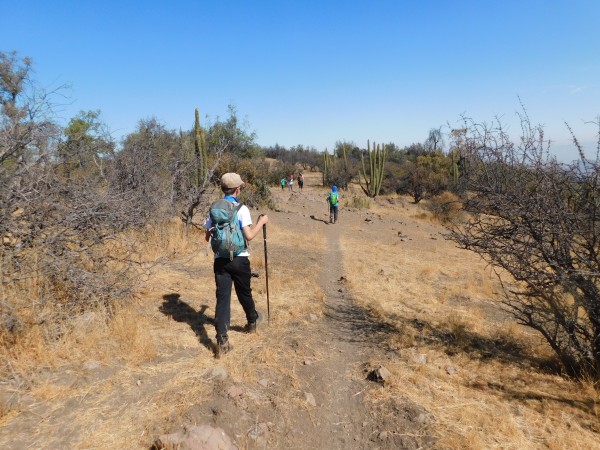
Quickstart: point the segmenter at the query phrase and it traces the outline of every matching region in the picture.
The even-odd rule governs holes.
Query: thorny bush
[[[471,215],[466,223],[451,226],[451,237],[464,248],[476,252],[493,266],[512,275],[512,281],[503,277],[506,305],[518,322],[539,332],[557,355],[567,373],[573,375],[585,373],[600,377],[600,245],[600,178],[599,141],[595,160],[588,159],[577,139],[573,136],[574,145],[579,152],[579,160],[570,164],[561,164],[551,155],[541,127],[532,127],[525,113],[522,117],[523,134],[518,144],[513,143],[500,124],[493,127],[466,121],[467,137],[462,152],[468,163],[469,170],[464,177],[466,185],[464,208]]]

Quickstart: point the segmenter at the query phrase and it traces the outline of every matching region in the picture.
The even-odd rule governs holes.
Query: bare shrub
[[[84,310],[128,297],[135,285],[136,273],[131,244],[119,238],[124,229],[142,224],[138,200],[128,193],[115,190],[110,183],[106,165],[113,147],[110,136],[104,134],[96,113],[81,114],[63,131],[53,121],[53,102],[58,92],[46,93],[29,78],[31,63],[29,59],[0,53],[0,237],[3,243],[0,247],[1,291],[0,313],[3,341],[9,342],[22,336],[28,327],[44,324],[48,338],[57,338],[64,328],[57,325]]]
[[[598,243],[600,239],[600,159],[588,160],[575,136],[573,140],[580,156],[580,160],[570,164],[561,164],[551,155],[541,127],[531,126],[528,116],[522,116],[522,135],[519,143],[513,143],[499,123],[488,125],[466,120],[465,157],[470,167],[464,178],[469,195],[463,206],[471,215],[465,224],[451,226],[451,238],[464,248],[474,251],[495,267],[512,275],[514,280],[503,279],[507,306],[519,323],[538,330],[559,358],[565,370],[570,374],[589,373],[600,376],[600,257]]]

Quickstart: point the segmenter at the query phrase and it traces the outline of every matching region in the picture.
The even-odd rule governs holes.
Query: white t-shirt
[[[243,232],[243,227],[252,225],[252,221],[250,211],[246,205],[242,205],[242,206],[238,212],[238,221]],[[208,230],[212,227],[212,223],[209,215],[204,224],[204,228]],[[237,256],[250,256],[247,248]],[[234,202],[233,201],[234,205],[238,205],[238,202]]]

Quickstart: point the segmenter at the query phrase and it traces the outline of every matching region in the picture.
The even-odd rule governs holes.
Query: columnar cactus
[[[359,174],[359,182],[361,187],[367,196],[374,198],[379,194],[383,180],[385,160],[387,156],[387,149],[385,145],[381,146],[373,144],[373,148],[372,151],[369,140],[367,150],[369,157],[369,165],[370,169],[368,175],[365,166],[364,155],[361,155],[362,169],[362,174],[365,181],[365,185],[362,184],[360,171]]]
[[[330,177],[332,168],[332,159],[329,154],[327,149],[325,149],[323,156],[324,160],[323,177],[323,186],[326,186]]]
[[[344,144],[341,147],[342,151],[342,155],[344,163],[344,171],[348,171],[348,167],[347,152],[347,146],[348,145]]]
[[[196,178],[196,185],[200,187],[206,185],[208,174],[208,155],[204,130],[200,127],[199,112],[197,108],[195,110],[195,123],[194,127],[195,137],[194,146],[197,165]]]

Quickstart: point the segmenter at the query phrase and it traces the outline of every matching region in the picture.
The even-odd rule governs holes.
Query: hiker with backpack
[[[338,220],[338,214],[339,196],[337,186],[333,185],[331,191],[327,196],[327,200],[329,207],[330,222],[335,224]]]
[[[225,195],[223,199],[217,200],[211,205],[209,216],[204,224],[206,242],[210,240],[212,249],[215,254],[214,267],[216,290],[215,328],[217,341],[215,354],[217,358],[231,350],[227,334],[230,327],[230,308],[232,284],[246,316],[247,322],[246,331],[251,333],[257,331],[257,322],[262,318],[256,309],[251,290],[251,270],[247,243],[256,237],[262,228],[269,220],[267,215],[261,215],[256,225],[252,227],[252,219],[248,207],[238,202],[238,197],[244,184],[239,174],[235,173],[226,173],[221,178],[221,188]]]

